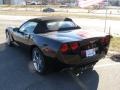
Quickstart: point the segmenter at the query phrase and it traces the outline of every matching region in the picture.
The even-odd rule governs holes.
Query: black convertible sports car
[[[110,35],[106,34],[102,32],[90,31],[82,30],[81,27],[80,27],[74,23],[72,19],[68,18],[48,17],[41,17],[43,18],[39,18],[31,19],[26,22],[18,28],[14,28],[10,27],[6,29],[6,36],[8,45],[11,46],[15,43],[20,44],[18,45],[27,47],[28,50],[29,48],[31,55],[31,56],[35,70],[41,74],[43,74],[50,70],[51,69],[57,68],[61,69],[63,68],[70,67],[77,68],[75,67],[84,68],[91,67],[102,58],[106,56],[109,47],[110,39]]]
[[[47,8],[43,9],[43,12],[55,12],[55,10],[51,8]]]

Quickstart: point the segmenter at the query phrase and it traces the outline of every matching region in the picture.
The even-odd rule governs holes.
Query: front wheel
[[[10,38],[10,36],[8,32],[6,32],[6,37],[7,45],[9,46],[13,46],[13,44]]]
[[[39,48],[35,47],[34,49],[33,47],[32,54],[32,58],[33,64],[35,71],[36,71],[41,74],[45,74],[47,71],[47,64],[45,58],[45,57],[42,53]]]

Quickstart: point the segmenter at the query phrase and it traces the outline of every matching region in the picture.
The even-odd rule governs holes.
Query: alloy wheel
[[[34,67],[36,71],[41,72],[42,72],[44,68],[43,55],[42,57],[41,53],[38,48],[34,48],[32,54],[32,58]]]

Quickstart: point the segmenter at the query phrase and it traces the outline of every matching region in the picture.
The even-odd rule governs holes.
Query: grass
[[[69,17],[82,18],[96,19],[104,19],[104,21],[106,17],[104,16],[106,15],[96,15],[88,13],[69,13],[65,12],[67,13],[63,12],[59,12],[49,13],[44,13],[37,11],[22,11],[13,10],[9,11],[0,11],[0,15],[16,15],[29,16],[60,16],[61,18],[61,16],[65,17]],[[109,15],[107,19],[110,20],[120,20],[120,17],[111,16]]]
[[[111,51],[115,51],[120,52],[120,37],[115,37],[111,39],[110,47],[109,50]]]

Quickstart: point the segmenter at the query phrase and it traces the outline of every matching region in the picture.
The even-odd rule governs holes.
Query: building
[[[24,5],[25,4],[25,0],[10,0],[12,5]]]
[[[76,0],[0,0],[0,4],[14,5],[22,5],[26,3],[27,2],[39,2],[49,4],[57,4],[62,2],[65,3],[69,3],[74,1],[78,1]]]
[[[68,3],[74,3],[78,4],[78,2],[83,1],[87,1],[85,0],[0,0],[0,4],[4,4],[13,5],[25,5],[27,1],[28,2],[34,2],[32,1],[37,2],[41,2],[44,3],[42,2],[46,3],[55,4],[59,3],[63,4]],[[120,0],[104,0],[105,2],[109,2],[110,5],[115,6],[120,6]]]
[[[11,4],[11,0],[3,0],[3,4]]]
[[[0,5],[3,4],[3,0],[0,0]]]
[[[0,4],[13,5],[23,5],[25,1],[23,0],[0,0]]]
[[[96,9],[98,8],[99,9],[99,8],[105,8],[106,6],[120,6],[120,0],[104,0],[99,3],[97,3],[90,6],[95,6]],[[77,3],[79,3],[79,2],[87,2],[87,1],[90,2],[90,0],[78,0],[78,2]],[[89,5],[90,3],[89,4],[86,4],[86,5]],[[85,4],[82,5],[85,6]],[[95,2],[94,0],[93,0]],[[91,1],[92,1],[92,0]],[[92,3],[92,2],[91,2]]]
[[[110,5],[115,6],[120,6],[120,0],[108,0],[110,4]]]
[[[7,4],[11,4],[11,1],[9,0],[0,0],[0,5]]]

